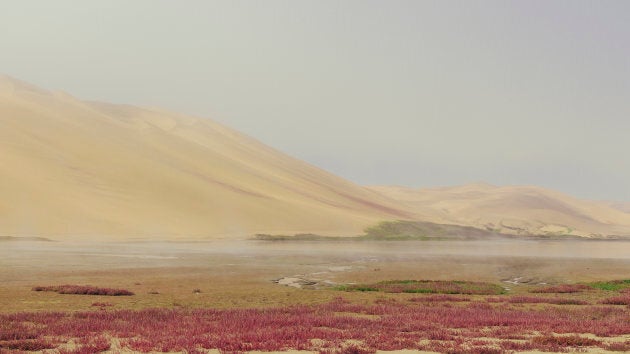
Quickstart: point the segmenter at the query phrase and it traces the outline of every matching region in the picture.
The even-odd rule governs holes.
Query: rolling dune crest
[[[210,120],[158,110],[122,105],[81,101],[66,94],[46,91],[4,76],[0,81],[0,231],[11,236],[40,236],[58,239],[94,237],[100,239],[248,237],[256,232],[343,234],[358,234],[365,227],[379,220],[406,217],[412,215],[387,198],[273,149],[253,139]]]

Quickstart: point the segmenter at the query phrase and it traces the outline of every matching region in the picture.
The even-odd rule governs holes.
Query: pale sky
[[[423,187],[462,184],[481,181],[499,185],[526,184],[552,188],[584,198],[630,201],[630,1],[390,1],[155,1],[0,1],[0,72],[48,89],[63,90],[83,99],[156,106],[215,119],[283,151],[360,184],[393,184]]]

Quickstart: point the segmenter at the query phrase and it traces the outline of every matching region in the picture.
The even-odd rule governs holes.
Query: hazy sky
[[[484,181],[495,184],[536,184],[588,198],[630,201],[630,1],[363,1],[53,1],[0,1],[0,71],[48,89],[61,89],[81,98],[164,107],[211,118],[246,133],[278,149],[361,184],[396,184],[423,187]]]

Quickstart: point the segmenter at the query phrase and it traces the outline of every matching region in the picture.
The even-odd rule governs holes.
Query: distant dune
[[[615,209],[622,211],[626,213],[630,213],[630,203],[620,202],[604,202],[606,205]]]
[[[385,219],[409,219],[411,214],[386,197],[279,152],[249,137],[209,120],[154,109],[81,101],[67,94],[47,91],[8,77],[0,76],[0,234],[11,236],[37,236],[55,239],[165,239],[231,237],[248,237],[256,233],[288,233],[311,232],[322,234],[351,235],[360,233],[364,227]]]
[[[428,221],[443,222],[493,230],[504,233],[517,234],[524,234],[594,236],[630,236],[630,214],[600,202],[582,200],[554,191],[532,186],[514,186],[498,187],[486,184],[472,184],[463,186],[425,189],[417,189],[394,186],[374,186],[369,188],[404,204],[411,210],[420,210],[424,214],[433,213]]]

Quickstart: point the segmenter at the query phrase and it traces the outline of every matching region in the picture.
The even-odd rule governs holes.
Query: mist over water
[[[350,261],[358,259],[393,260],[416,260],[433,257],[498,257],[552,259],[601,259],[630,260],[630,241],[574,240],[551,241],[531,240],[511,240],[432,241],[339,241],[335,242],[317,241],[293,241],[275,242],[251,240],[239,241],[218,240],[199,242],[130,243],[56,242],[35,242],[25,241],[3,242],[0,252],[0,264],[5,268],[19,268],[23,267],[100,269],[104,267],[118,268],[145,267],[169,267],[195,265],[202,259],[210,260],[218,256],[249,258],[280,257],[320,257]]]

